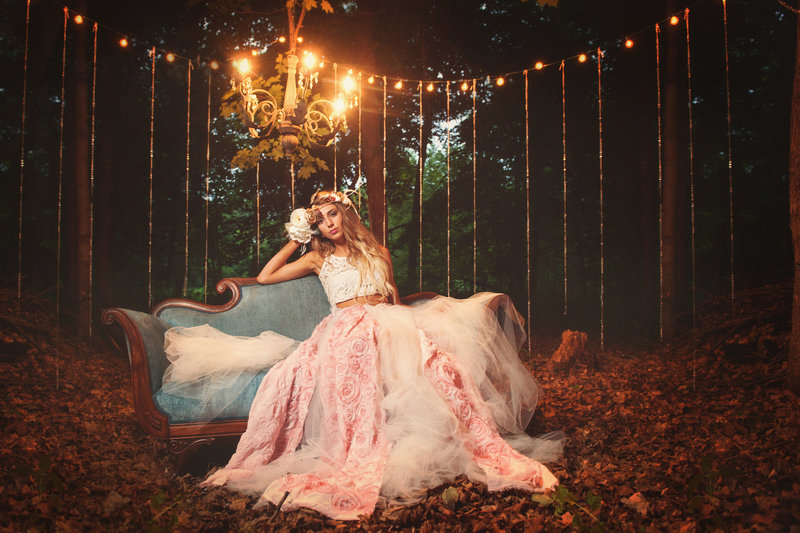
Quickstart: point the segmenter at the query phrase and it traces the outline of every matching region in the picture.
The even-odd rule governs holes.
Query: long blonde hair
[[[344,192],[318,191],[311,198],[311,208],[332,204],[336,204],[342,214],[342,230],[348,253],[348,261],[355,266],[359,273],[361,283],[368,281],[385,297],[390,301],[394,301],[394,293],[392,288],[389,264],[381,252],[381,247],[374,235],[364,226],[355,210],[355,207]],[[326,238],[319,235],[312,238],[311,246],[323,259],[335,252],[335,244]]]

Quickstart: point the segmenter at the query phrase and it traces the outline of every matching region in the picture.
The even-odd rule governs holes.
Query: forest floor
[[[640,341],[592,352],[594,361],[580,362],[568,371],[555,372],[550,359],[560,340],[537,341],[524,358],[546,390],[534,420],[533,432],[563,429],[569,437],[562,460],[549,466],[562,484],[552,493],[538,496],[516,490],[490,494],[484,485],[464,479],[430,490],[426,499],[410,508],[380,508],[358,522],[338,522],[308,510],[275,513],[275,507],[252,509],[256,499],[219,488],[205,489],[198,486],[209,463],[195,464],[198,473],[175,475],[166,445],[145,434],[134,418],[127,357],[103,342],[85,344],[64,333],[55,338],[53,304],[34,296],[17,300],[15,291],[0,289],[0,360],[2,448],[0,452],[0,531],[305,531],[309,530],[424,531],[535,531],[539,530],[682,531],[800,531],[800,399],[784,389],[791,291],[787,284],[739,292],[735,309],[723,298],[707,300],[699,310],[695,331],[668,346]],[[218,465],[233,448],[218,449]]]

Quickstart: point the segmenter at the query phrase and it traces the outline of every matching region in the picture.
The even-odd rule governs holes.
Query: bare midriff
[[[361,296],[340,302],[335,305],[339,308],[344,308],[356,305],[376,305],[382,303],[387,303],[388,299],[384,296],[377,293],[372,295],[366,296]]]

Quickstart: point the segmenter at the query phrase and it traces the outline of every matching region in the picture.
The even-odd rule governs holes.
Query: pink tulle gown
[[[539,492],[557,485],[556,477],[541,463],[557,459],[562,451],[563,433],[555,432],[534,439],[523,433],[536,405],[539,387],[517,355],[523,339],[517,313],[508,303],[501,324],[485,304],[496,295],[482,292],[465,300],[439,297],[412,307],[385,304],[357,306],[336,310],[319,324],[311,337],[289,351],[285,343],[278,348],[289,354],[274,364],[261,383],[250,410],[248,426],[227,466],[212,473],[204,483],[260,495],[257,505],[283,502],[282,510],[309,507],[335,519],[350,520],[372,513],[380,499],[388,506],[412,503],[423,497],[426,491],[464,474],[494,491],[515,488]],[[280,341],[269,335],[262,341],[266,352]],[[245,340],[230,338],[232,345]]]

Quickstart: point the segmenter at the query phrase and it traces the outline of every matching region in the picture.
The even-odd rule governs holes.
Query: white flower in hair
[[[306,209],[302,208],[292,211],[289,222],[285,224],[286,229],[289,236],[292,240],[305,244],[309,242],[311,238],[316,232],[311,227]]]

